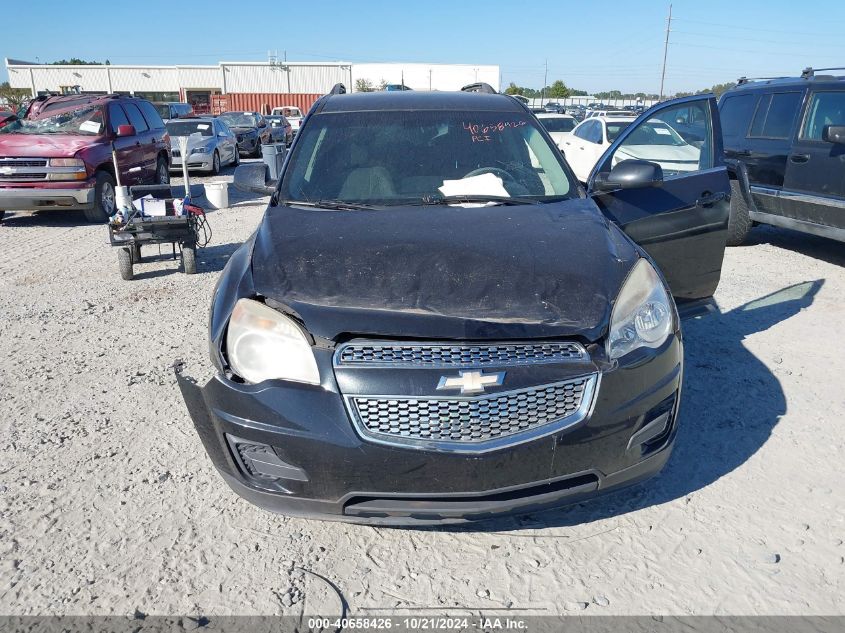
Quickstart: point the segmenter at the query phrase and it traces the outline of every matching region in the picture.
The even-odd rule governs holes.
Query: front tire
[[[739,246],[745,241],[752,225],[748,206],[743,195],[739,182],[736,180],[731,180],[731,193],[730,212],[728,228],[728,233],[726,242],[727,246]]]
[[[132,253],[129,247],[121,247],[118,251],[118,258],[119,268],[122,279],[128,281],[134,278],[132,257]]]
[[[169,168],[166,159],[160,157],[158,160],[156,169],[155,184],[165,185],[169,184],[170,180]]]
[[[100,223],[105,222],[115,213],[116,209],[115,181],[112,175],[105,171],[101,171],[96,173],[94,207],[84,210],[86,220],[93,223]]]
[[[182,244],[182,258],[183,272],[190,275],[196,273],[196,259],[195,242]]]
[[[211,172],[214,175],[219,175],[221,167],[219,152],[215,149],[213,156]]]

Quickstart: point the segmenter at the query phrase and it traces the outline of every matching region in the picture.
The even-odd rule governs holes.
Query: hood
[[[505,339],[574,336],[596,341],[606,330],[612,304],[625,277],[637,256],[636,250],[618,229],[608,223],[590,199],[576,199],[553,204],[472,208],[452,207],[404,207],[373,211],[321,210],[286,207],[270,207],[256,234],[251,267],[254,291],[284,305],[299,317],[313,335],[336,340],[345,335],[360,335],[455,339]]]
[[[257,127],[247,127],[229,126],[229,129],[235,134],[246,134],[252,132],[257,132]]]
[[[188,137],[188,151],[189,151],[197,147],[205,147],[210,142],[215,142],[215,136],[209,136],[193,135]],[[171,150],[178,150],[180,149],[178,137],[170,137]]]
[[[39,134],[24,134],[10,133],[8,134],[0,134],[0,156],[7,157],[72,157],[76,152],[101,142],[98,137],[77,135]]]

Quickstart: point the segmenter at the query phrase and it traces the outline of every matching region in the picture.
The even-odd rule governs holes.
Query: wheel
[[[133,244],[131,247],[132,260],[133,264],[142,262],[141,249],[140,244]]]
[[[170,183],[170,177],[169,170],[166,159],[160,157],[158,160],[156,169],[155,184],[165,185]]]
[[[182,245],[182,260],[183,272],[186,274],[196,274],[196,258],[195,243],[187,243]]]
[[[731,193],[730,212],[728,228],[728,234],[726,244],[729,246],[739,246],[744,242],[750,230],[752,223],[750,218],[749,209],[741,190],[739,183],[735,180],[731,180]]]
[[[0,222],[4,218],[6,211],[4,210],[0,210]]]
[[[132,253],[129,247],[121,247],[118,251],[118,262],[121,276],[123,280],[132,280],[134,276],[133,270]]]
[[[261,142],[257,142],[256,145],[255,149],[251,155],[253,158],[258,158],[262,156],[261,146]]]
[[[213,162],[211,172],[214,175],[218,175],[220,172],[220,166],[221,168],[219,152],[215,149],[213,156]]]
[[[94,207],[84,210],[85,217],[90,222],[102,223],[107,221],[115,212],[116,208],[115,181],[112,175],[104,171],[99,171],[96,175]]]
[[[236,167],[240,165],[240,155],[239,151],[236,147],[234,151],[234,156],[232,161],[232,165]]]

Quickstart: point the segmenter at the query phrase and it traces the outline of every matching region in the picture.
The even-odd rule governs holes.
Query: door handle
[[[696,201],[696,206],[701,207],[708,206],[724,200],[727,196],[726,192],[719,192],[715,193],[707,192],[703,192],[700,197]]]
[[[792,154],[789,158],[790,162],[796,164],[800,164],[807,163],[810,159],[810,154]]]

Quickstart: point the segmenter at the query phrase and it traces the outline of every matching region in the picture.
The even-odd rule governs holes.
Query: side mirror
[[[603,191],[652,187],[661,187],[663,183],[663,175],[662,168],[658,163],[636,159],[630,159],[619,162],[609,173],[603,172],[596,175],[593,182],[593,191]]]
[[[127,124],[123,124],[118,126],[117,135],[119,137],[128,137],[136,135],[136,130],[134,125]]]
[[[258,193],[265,195],[271,195],[275,192],[276,182],[268,180],[269,168],[265,163],[250,163],[240,165],[235,169],[233,184],[239,191]]]
[[[826,142],[837,144],[845,144],[845,125],[828,125],[823,128],[822,140]]]

